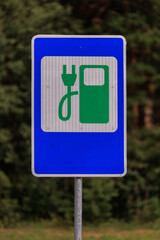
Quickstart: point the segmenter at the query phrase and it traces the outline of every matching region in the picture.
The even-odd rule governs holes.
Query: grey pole
[[[74,179],[74,189],[75,193],[74,200],[74,212],[75,210],[74,215],[74,240],[82,240],[82,178],[78,178],[78,177]]]

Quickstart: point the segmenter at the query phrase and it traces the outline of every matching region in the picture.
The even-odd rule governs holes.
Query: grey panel
[[[41,64],[41,127],[43,131],[48,132],[115,132],[118,126],[117,117],[117,60],[113,57],[49,57],[47,56],[42,59]],[[79,67],[82,65],[107,65],[109,68],[109,122],[105,124],[84,124],[80,123],[79,118],[79,95],[72,96],[71,100],[71,118],[67,121],[63,121],[59,119],[58,113],[58,109],[59,103],[61,99],[67,92],[67,87],[63,84],[61,76],[63,72],[63,65],[67,65],[67,73],[72,73],[72,65],[75,65],[77,77],[75,84],[72,88],[72,91],[79,91]],[[90,85],[103,85],[103,71],[99,71],[95,70],[92,71],[87,69],[85,73],[85,84]],[[63,115],[67,114],[67,101],[65,101],[63,109]]]

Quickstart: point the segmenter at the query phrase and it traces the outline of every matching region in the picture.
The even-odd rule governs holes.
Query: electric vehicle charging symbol
[[[67,94],[64,95],[61,100],[59,104],[59,110],[58,108],[59,117],[61,120],[66,121],[70,119],[71,115],[71,96],[79,94],[78,93],[78,91],[75,91],[71,92],[71,86],[74,86],[77,76],[75,73],[75,65],[72,65],[72,74],[67,74],[66,71],[66,65],[63,65],[63,74],[61,74],[62,79],[64,84],[67,88]],[[63,116],[63,112],[62,114],[63,109],[63,105],[66,99],[67,99],[67,105],[68,111],[66,116]]]
[[[106,65],[81,65],[79,68],[79,111],[80,119],[79,119],[81,123],[108,123],[109,121],[109,67]],[[67,121],[70,119],[71,115],[71,97],[75,95],[78,95],[78,91],[71,91],[71,86],[75,86],[74,85],[76,81],[77,75],[75,72],[75,65],[72,65],[72,73],[67,75],[66,70],[66,65],[63,65],[63,72],[61,75],[63,83],[67,88],[67,92],[62,98],[60,101],[58,111],[59,118],[63,121]],[[84,71],[87,69],[102,69],[104,72],[103,77],[104,75],[104,84],[100,85],[86,85],[84,80]],[[66,100],[67,100],[67,114],[65,117],[63,114],[63,105]]]

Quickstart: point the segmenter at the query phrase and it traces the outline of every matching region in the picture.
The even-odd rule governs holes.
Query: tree
[[[33,36],[40,33],[53,34],[117,34],[124,35],[127,40],[127,63],[128,67],[127,80],[128,98],[127,102],[128,116],[128,173],[125,178],[115,179],[85,179],[83,184],[84,192],[84,219],[90,221],[96,218],[100,220],[109,218],[109,216],[128,220],[135,218],[141,221],[146,221],[160,216],[159,210],[160,184],[159,176],[160,170],[159,165],[160,129],[159,125],[160,117],[160,83],[159,64],[160,58],[159,54],[160,46],[160,0],[138,0],[134,1],[124,0],[120,1],[102,0],[97,1],[89,0],[64,0],[23,0],[7,0],[0,3],[0,47],[1,51],[0,60],[0,184],[0,216],[4,221],[4,216],[15,220],[18,212],[22,218],[51,217],[56,216],[63,217],[69,220],[73,219],[73,179],[37,179],[32,176],[30,170],[30,158],[31,154],[30,145],[30,110],[31,75],[30,68],[30,41]]]

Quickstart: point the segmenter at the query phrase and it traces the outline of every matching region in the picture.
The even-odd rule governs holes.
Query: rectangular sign
[[[123,176],[126,172],[126,85],[126,42],[124,37],[120,36],[82,36],[48,35],[37,35],[32,40],[32,173],[36,176],[43,177],[54,177],[58,176],[67,177],[98,177]]]

